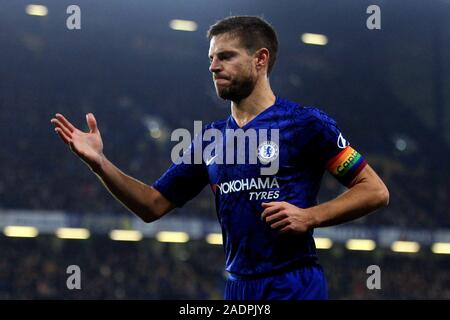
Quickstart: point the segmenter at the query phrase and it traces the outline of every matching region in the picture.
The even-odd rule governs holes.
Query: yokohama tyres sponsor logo
[[[230,181],[217,184],[218,189],[220,190],[220,194],[226,194],[230,193],[251,190],[256,190],[265,189],[280,188],[276,178],[265,177],[267,178],[250,178],[235,180]]]

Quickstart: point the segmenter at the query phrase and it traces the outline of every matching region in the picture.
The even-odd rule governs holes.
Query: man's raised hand
[[[71,150],[81,158],[93,171],[97,171],[101,166],[104,157],[103,152],[103,144],[101,136],[97,126],[96,119],[92,113],[86,114],[86,120],[90,131],[86,133],[78,129],[74,126],[61,114],[57,113],[54,118],[51,119],[51,123],[55,126],[55,131],[65,143],[69,145]]]

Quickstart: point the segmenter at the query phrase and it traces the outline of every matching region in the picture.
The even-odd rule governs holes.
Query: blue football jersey
[[[315,261],[317,257],[312,231],[304,234],[283,234],[271,228],[261,217],[263,202],[285,201],[301,208],[307,208],[317,204],[316,200],[323,174],[327,169],[346,186],[362,169],[366,163],[363,157],[354,150],[344,138],[334,120],[317,108],[301,106],[277,96],[274,105],[270,106],[240,129],[231,114],[226,120],[216,121],[204,127],[202,134],[213,128],[217,138],[201,139],[197,137],[186,152],[192,155],[198,147],[202,151],[213,146],[221,146],[201,158],[201,163],[184,163],[174,164],[152,185],[176,206],[180,207],[199,193],[206,185],[210,185],[215,197],[217,215],[222,229],[227,271],[238,276],[249,276],[265,274],[300,263]],[[229,135],[240,130],[245,133],[251,130],[258,138],[256,143],[250,139],[245,139],[229,148],[235,137]],[[262,169],[271,166],[277,160],[277,171],[271,174],[263,174]],[[239,163],[238,156],[243,149],[244,156]],[[274,139],[275,130],[278,137]],[[230,150],[235,152],[230,156]]]

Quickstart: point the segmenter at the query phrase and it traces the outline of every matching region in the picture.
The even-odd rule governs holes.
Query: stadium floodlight
[[[173,19],[175,20],[171,20],[169,25],[171,29],[179,31],[187,31],[192,32],[197,30],[197,23],[194,21],[187,20]]]
[[[161,242],[182,243],[189,241],[189,235],[185,232],[177,232],[165,231],[161,231],[156,234],[156,239]]]
[[[29,238],[36,237],[38,234],[38,229],[34,227],[28,226],[6,226],[4,229],[4,234],[9,237],[18,237]]]
[[[391,250],[395,252],[410,253],[415,253],[419,251],[420,250],[420,246],[419,243],[412,241],[394,241],[391,246]]]
[[[433,244],[431,248],[432,252],[436,254],[450,254],[450,243],[448,242],[437,242]]]
[[[211,233],[207,235],[206,239],[207,243],[215,245],[221,245],[223,244],[223,240],[222,235],[221,233]]]
[[[48,14],[48,10],[46,6],[40,5],[30,4],[26,6],[25,11],[28,15],[39,16],[45,16]]]
[[[304,33],[303,35],[302,33],[301,39],[303,43],[313,45],[319,45],[323,46],[327,44],[328,42],[328,37],[322,34],[308,33]]]
[[[365,251],[371,251],[375,249],[376,245],[375,241],[368,239],[349,239],[346,243],[346,247],[348,250]]]
[[[81,239],[79,240],[88,239],[90,236],[90,232],[88,229],[84,228],[58,228],[55,233],[58,238],[63,239]]]
[[[333,243],[331,239],[327,238],[326,238],[316,237],[318,238],[314,238],[316,248],[319,249],[329,249],[332,247]]]
[[[136,230],[122,230],[116,229],[111,231],[109,235],[112,240],[119,241],[140,241],[143,237],[141,232]]]

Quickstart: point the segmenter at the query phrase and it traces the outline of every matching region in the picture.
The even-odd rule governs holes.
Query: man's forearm
[[[115,198],[127,208],[146,222],[154,221],[170,210],[170,208],[167,203],[162,203],[157,195],[157,191],[151,187],[132,177],[125,174],[113,164],[105,157],[103,157],[102,162],[98,169],[93,170],[104,185]]]
[[[375,186],[363,181],[356,184],[350,189],[332,200],[308,209],[312,211],[312,214],[316,220],[315,227],[325,227],[339,224],[353,220],[363,216],[381,207],[387,206],[389,197],[388,191],[382,183]]]

